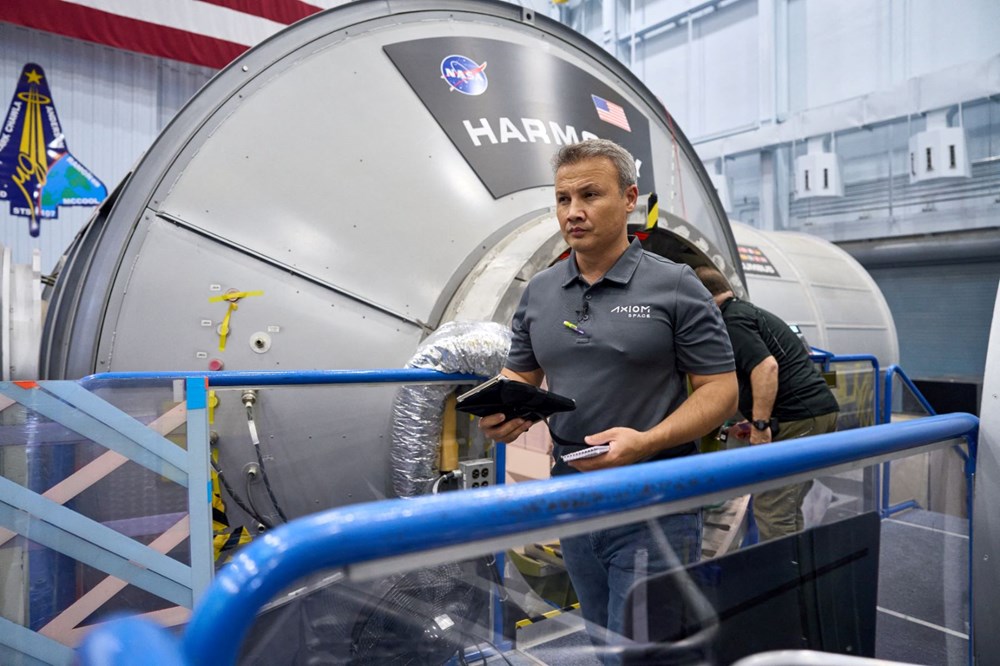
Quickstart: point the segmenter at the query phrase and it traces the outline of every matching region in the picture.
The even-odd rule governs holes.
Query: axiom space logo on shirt
[[[648,319],[652,317],[652,306],[648,305],[620,305],[612,308],[610,313],[622,318],[635,319],[635,318]]]

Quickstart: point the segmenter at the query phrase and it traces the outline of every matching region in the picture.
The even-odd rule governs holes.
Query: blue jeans
[[[634,582],[653,574],[698,561],[701,555],[702,513],[698,512],[673,514],[642,522],[612,528],[574,537],[561,538],[562,554],[592,640],[596,645],[611,644],[623,633],[626,596]],[[664,538],[673,550],[673,554],[666,552],[662,546]]]

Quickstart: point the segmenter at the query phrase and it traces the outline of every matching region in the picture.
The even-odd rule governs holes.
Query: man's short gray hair
[[[574,164],[587,159],[596,158],[605,158],[610,159],[617,172],[620,189],[623,193],[628,187],[637,183],[637,174],[634,157],[625,149],[613,141],[602,139],[589,139],[584,141],[562,146],[552,160],[553,173],[563,166]]]

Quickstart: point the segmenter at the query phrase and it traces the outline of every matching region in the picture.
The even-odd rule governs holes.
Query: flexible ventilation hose
[[[390,450],[393,492],[399,497],[411,497],[425,494],[438,477],[439,448],[441,444],[446,397],[454,391],[454,386],[445,384],[404,385],[398,392],[393,407],[392,440]],[[473,374],[485,377],[496,375],[502,368],[510,347],[511,335],[508,327],[492,322],[463,321],[445,323],[422,343],[406,367],[428,369],[449,373]],[[452,464],[448,453],[441,462],[443,466]]]

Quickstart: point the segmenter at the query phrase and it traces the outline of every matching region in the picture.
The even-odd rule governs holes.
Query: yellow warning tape
[[[556,609],[531,618],[526,618],[515,623],[515,628],[519,629],[530,625],[536,622],[554,617],[580,608],[579,601],[569,606],[560,609]]]
[[[658,195],[653,191],[648,197],[647,206],[647,221],[645,226],[645,230],[649,230],[656,227],[659,218],[658,203]]]
[[[217,296],[209,297],[209,303],[224,302],[229,302],[229,306],[225,316],[219,328],[219,351],[225,351],[231,317],[233,312],[238,309],[237,301],[246,297],[261,296],[265,293],[261,290],[253,291],[231,291]]]
[[[231,556],[232,551],[250,542],[253,538],[249,531],[243,526],[231,532],[224,502],[222,498],[219,477],[213,466],[210,473],[212,492],[212,517],[214,558],[217,562],[224,553],[227,561]],[[217,462],[218,458],[218,450],[212,450],[212,459]]]
[[[260,296],[265,293],[261,290],[254,291],[242,291],[230,292],[209,298],[209,303],[228,301],[232,302],[247,297],[256,296]]]
[[[239,308],[235,302],[230,302],[227,312],[221,324],[219,331],[219,351],[225,351],[226,343],[229,331],[229,324],[232,313]]]

